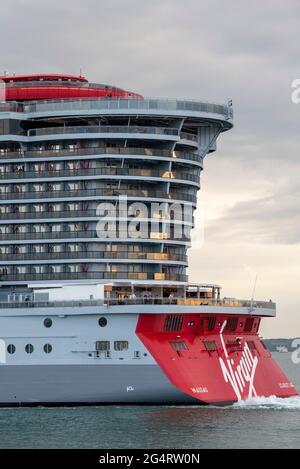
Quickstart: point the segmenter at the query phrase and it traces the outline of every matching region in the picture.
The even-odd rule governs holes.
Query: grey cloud
[[[216,241],[224,243],[233,242],[244,243],[251,242],[255,244],[265,243],[282,244],[291,244],[300,243],[300,186],[284,191],[282,191],[267,197],[260,198],[256,200],[244,201],[236,203],[233,207],[225,212],[223,217],[209,223],[206,232],[206,238],[212,241]]]

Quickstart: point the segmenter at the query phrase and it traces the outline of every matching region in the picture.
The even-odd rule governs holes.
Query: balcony
[[[47,239],[53,240],[56,239],[77,239],[81,238],[86,239],[100,239],[97,234],[96,229],[92,230],[80,231],[52,231],[30,232],[0,233],[0,241],[7,241],[11,240],[15,241],[19,241]],[[108,242],[112,239],[117,239],[121,241],[127,237],[121,232],[117,231],[112,233],[108,231],[106,233],[107,237],[105,238]],[[148,240],[154,241],[154,239],[150,238],[150,234],[147,232],[144,233],[142,232],[139,234],[143,237],[137,238],[130,238],[128,234],[128,238],[132,242],[143,242],[143,240]],[[164,237],[164,240],[167,240],[189,242],[190,238],[186,237],[184,234],[180,237],[176,238],[175,237],[171,238]],[[163,237],[157,237],[156,240],[162,240]]]
[[[175,254],[152,252],[143,252],[121,251],[116,252],[106,251],[72,251],[74,252],[66,251],[62,251],[60,252],[27,253],[5,254],[0,254],[0,261],[4,262],[7,261],[21,261],[32,260],[36,261],[43,260],[50,260],[77,259],[91,259],[118,260],[120,259],[125,261],[136,260],[142,260],[156,261],[159,263],[162,261],[182,262],[187,263],[187,256],[182,254]]]
[[[39,180],[51,178],[77,178],[82,176],[82,178],[95,176],[96,177],[106,176],[115,177],[119,176],[122,178],[130,177],[131,178],[148,178],[175,179],[199,183],[199,176],[189,172],[175,171],[167,171],[164,169],[159,170],[157,169],[144,169],[116,168],[102,167],[100,168],[85,168],[87,169],[78,168],[63,170],[50,170],[42,169],[39,171],[26,171],[20,170],[5,172],[0,172],[0,180],[6,180],[11,179],[20,180],[33,179],[37,178]]]
[[[79,189],[77,190],[49,191],[31,191],[9,192],[0,192],[0,200],[16,200],[45,199],[49,198],[60,199],[68,199],[86,197],[92,198],[95,197],[112,197],[127,196],[131,198],[135,198],[139,200],[141,198],[154,198],[168,200],[188,201],[196,204],[197,197],[196,194],[189,194],[178,192],[169,193],[160,191],[150,190],[111,189]]]
[[[21,211],[9,212],[9,213],[2,211],[0,205],[0,212],[1,222],[11,220],[15,220],[17,221],[22,220],[55,219],[70,219],[74,218],[83,219],[92,218],[99,219],[99,215],[97,215],[97,209],[77,210],[51,210],[51,209],[39,211],[29,211],[25,212]],[[174,221],[166,216],[153,216],[153,218],[145,217],[145,220],[158,222],[162,223],[168,223]],[[123,218],[129,221],[135,218],[135,214],[130,215],[128,211],[122,211],[118,210],[116,215],[118,219]],[[184,220],[175,219],[178,223],[187,224],[187,215]],[[114,217],[114,213],[111,213],[111,217],[115,218]],[[14,210],[19,210],[17,206]],[[150,213],[151,209],[152,208],[148,207]],[[190,221],[192,222],[192,216]]]
[[[53,135],[78,134],[79,133],[87,134],[91,133],[102,134],[129,134],[154,135],[173,136],[178,137],[178,129],[174,128],[159,127],[149,126],[110,126],[77,126],[55,127],[38,128],[34,129],[30,129],[27,134],[29,137],[33,137]]]
[[[38,281],[36,282],[50,281],[55,282],[61,280],[75,281],[78,280],[130,280],[155,280],[155,273],[141,272],[111,272],[96,271],[92,272],[73,272],[65,273],[67,272],[39,273],[5,274],[0,274],[0,282],[23,282],[25,283]],[[165,275],[163,281],[185,282],[189,281],[187,275],[176,274],[171,275]]]
[[[199,163],[202,165],[203,159],[201,156],[192,152],[184,151],[155,150],[150,148],[124,147],[94,147],[92,148],[81,148],[54,150],[19,151],[15,152],[10,151],[0,152],[0,159],[32,158],[36,158],[40,160],[44,159],[60,158],[72,156],[79,156],[108,155],[120,155],[120,157],[127,156],[145,156],[150,158],[157,157],[161,157],[173,159],[179,159],[187,160]]]

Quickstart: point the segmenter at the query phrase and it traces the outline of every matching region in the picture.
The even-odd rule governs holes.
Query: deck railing
[[[31,102],[24,105],[24,111],[29,113],[58,111],[81,110],[121,110],[158,111],[172,111],[206,113],[218,114],[230,119],[234,116],[231,105],[225,105],[187,100],[181,100],[161,98],[129,99],[114,99],[84,98],[82,99],[62,99]]]
[[[199,299],[195,298],[181,298],[143,297],[138,297],[136,298],[125,298],[121,299],[115,298],[109,298],[101,300],[81,300],[59,301],[55,301],[39,302],[30,300],[22,302],[0,302],[0,308],[38,308],[51,307],[55,308],[60,307],[75,307],[108,306],[106,307],[115,306],[140,305],[168,305],[191,306],[197,306],[236,307],[259,308],[276,310],[276,304],[271,301],[258,301],[234,299],[230,298],[216,299],[203,298]]]
[[[188,172],[173,170],[175,171],[168,171],[164,169],[136,169],[116,167],[115,168],[103,167],[97,168],[76,168],[51,170],[43,169],[36,171],[26,171],[20,170],[14,171],[0,172],[0,179],[5,181],[9,179],[16,180],[22,179],[25,183],[28,178],[32,179],[36,178],[40,180],[51,178],[69,178],[82,177],[81,180],[86,177],[97,176],[95,177],[104,176],[124,177],[145,178],[154,177],[164,179],[176,179],[186,181],[199,182],[199,175]]]
[[[104,155],[120,155],[120,157],[127,156],[134,156],[159,157],[190,160],[202,163],[203,159],[200,155],[192,152],[184,151],[180,151],[158,150],[150,148],[124,147],[94,147],[92,148],[77,148],[69,149],[47,150],[32,150],[0,152],[0,159],[29,158],[36,158],[40,160],[44,158],[60,158],[72,156],[89,156],[106,154]]]

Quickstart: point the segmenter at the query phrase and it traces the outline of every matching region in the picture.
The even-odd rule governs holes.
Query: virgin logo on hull
[[[238,363],[235,363],[233,359],[230,359],[224,342],[223,333],[225,326],[226,328],[227,321],[225,321],[220,332],[220,338],[225,356],[225,361],[220,356],[219,360],[224,379],[226,383],[230,383],[235,393],[238,400],[240,400],[245,397],[244,395],[248,386],[248,398],[253,397],[257,397],[257,394],[254,385],[255,374],[258,363],[258,358],[253,356],[247,343],[245,343],[241,357]]]

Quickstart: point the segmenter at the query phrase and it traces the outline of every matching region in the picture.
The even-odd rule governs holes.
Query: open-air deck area
[[[92,294],[89,299],[75,299],[54,300],[42,298],[39,293],[38,289],[21,293],[13,292],[0,293],[0,308],[34,308],[57,307],[70,307],[121,306],[150,305],[189,306],[193,307],[198,306],[237,307],[257,308],[276,309],[276,305],[272,300],[266,301],[260,301],[252,299],[239,299],[220,296],[221,288],[219,285],[203,285],[191,284],[187,286],[160,286],[136,285],[128,283],[121,285],[114,284],[104,286],[104,298],[94,298]]]

